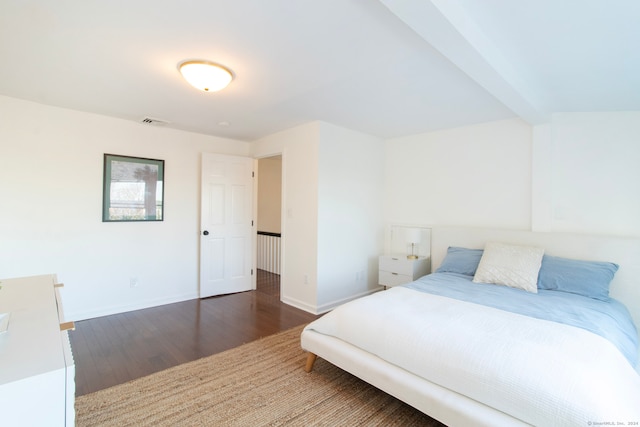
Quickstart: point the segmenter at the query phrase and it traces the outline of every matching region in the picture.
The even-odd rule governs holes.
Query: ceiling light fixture
[[[197,89],[207,92],[215,92],[225,88],[233,79],[233,75],[230,70],[218,64],[202,60],[190,60],[179,64],[178,69],[186,81]]]

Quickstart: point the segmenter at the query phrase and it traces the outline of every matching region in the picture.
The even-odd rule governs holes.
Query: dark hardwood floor
[[[311,321],[319,317],[280,302],[279,276],[258,269],[257,290],[203,299],[192,300],[146,309],[75,322],[76,328],[70,335],[76,370],[76,396],[90,393],[190,361],[226,350],[240,345]]]

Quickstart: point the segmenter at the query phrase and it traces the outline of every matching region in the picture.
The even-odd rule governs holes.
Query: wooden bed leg
[[[305,372],[309,373],[310,372],[312,371],[313,367],[314,364],[317,358],[317,355],[313,353],[309,352],[308,355],[305,367]]]

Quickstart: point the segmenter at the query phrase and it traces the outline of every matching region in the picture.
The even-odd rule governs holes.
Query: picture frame
[[[102,222],[160,221],[164,221],[164,160],[109,154],[104,154],[103,197]]]

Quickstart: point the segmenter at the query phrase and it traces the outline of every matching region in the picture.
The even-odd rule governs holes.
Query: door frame
[[[286,205],[285,176],[285,152],[282,150],[254,157],[254,169],[256,172],[256,176],[254,180],[254,216],[256,219],[256,233],[254,233],[254,249],[253,253],[254,259],[254,267],[257,266],[257,229],[258,207],[258,179],[259,173],[258,160],[267,158],[280,156],[282,159],[280,188],[281,186],[281,199],[280,226],[281,230],[280,245],[281,250],[280,261],[280,300],[282,301],[284,293],[282,289],[286,289],[285,276],[285,267],[286,263],[285,250],[286,244],[285,209]],[[256,289],[256,285],[254,281],[254,289]],[[255,282],[256,277],[253,278]],[[256,275],[257,277],[257,268]]]

